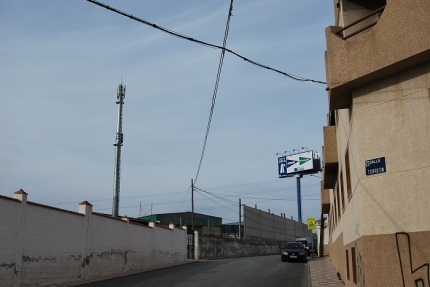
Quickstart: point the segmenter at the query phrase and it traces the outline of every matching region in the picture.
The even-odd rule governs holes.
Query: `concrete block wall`
[[[243,212],[244,210],[244,219],[245,239],[253,239],[262,238],[280,241],[293,241],[297,238],[302,237],[311,237],[313,232],[307,229],[307,224],[302,223],[277,215],[244,205]]]
[[[171,241],[172,235],[170,230],[166,228],[154,228],[154,242],[158,243],[155,245],[153,250],[154,254],[154,256],[153,256],[155,264],[162,264],[165,262],[173,262],[172,247],[173,245]]]
[[[126,266],[125,262],[126,242],[127,233],[126,232],[126,222],[116,219],[104,216],[93,214],[92,217],[89,235],[89,249],[88,255],[89,257],[85,262],[87,268],[86,276],[93,276],[124,272]]]
[[[279,244],[281,243],[274,240],[267,239],[245,240],[234,239],[214,237],[207,237],[199,236],[199,258],[233,257],[249,256],[264,255],[269,255],[280,254]]]
[[[183,261],[187,259],[187,254],[183,252],[184,248],[184,246],[187,246],[187,237],[183,235],[183,230],[182,230],[175,228],[174,230],[173,228],[172,239],[172,246],[173,262],[179,262]]]
[[[119,219],[92,212],[92,205],[86,201],[79,204],[79,212],[73,212],[31,202],[27,202],[27,194],[21,190],[15,193],[14,198],[0,196],[0,286],[40,286],[52,283],[71,282],[83,278],[96,277],[108,274],[119,274],[134,270],[138,271],[153,268],[165,266],[187,260],[187,233],[185,229],[176,228],[172,225],[167,228],[158,226],[152,223],[148,226],[131,223],[126,217]]]
[[[17,242],[17,234],[20,220],[19,216],[20,212],[20,202],[11,199],[5,200],[0,196],[0,243],[0,286],[2,286],[7,282],[13,282],[14,280],[15,261]]]
[[[24,220],[24,229],[19,239],[22,243],[21,252],[17,251],[16,256],[21,256],[21,268],[17,270],[19,278],[15,278],[23,285],[42,284],[49,282],[54,282],[60,280],[71,280],[76,278],[79,273],[81,248],[81,241],[83,233],[82,224],[84,217],[79,214],[47,208],[37,205],[27,204]]]
[[[153,261],[153,254],[154,238],[152,232],[145,230],[152,227],[140,226],[133,224],[129,224],[129,235],[128,242],[127,263],[127,267],[131,270],[135,270],[144,269],[150,267]]]
[[[275,239],[274,220],[274,214],[272,214],[264,212],[260,212],[261,214],[261,237],[266,238]]]

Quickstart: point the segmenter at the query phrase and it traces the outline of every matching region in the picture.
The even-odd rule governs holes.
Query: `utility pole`
[[[116,152],[115,151],[116,162],[115,160],[114,181],[114,192],[113,196],[112,217],[118,217],[119,202],[120,186],[120,175],[121,153],[121,148],[123,144],[122,121],[122,113],[125,95],[126,86],[121,83],[118,87],[117,92],[117,100],[116,104],[118,104],[118,120],[117,127],[116,140],[114,144]]]
[[[300,180],[302,177],[302,175],[296,175],[297,194],[298,214],[298,222],[302,223],[302,219],[301,202],[301,184]]]
[[[241,200],[239,197],[239,230],[238,228],[239,234],[239,239],[241,239]]]
[[[194,232],[194,186],[193,179],[191,179],[191,195],[192,211],[192,232]]]

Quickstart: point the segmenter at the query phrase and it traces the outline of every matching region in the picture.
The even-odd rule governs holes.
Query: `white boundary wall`
[[[152,222],[148,226],[132,223],[127,218],[117,219],[92,212],[92,205],[86,201],[79,204],[79,212],[73,212],[31,202],[27,202],[27,194],[21,190],[15,193],[14,198],[0,196],[0,286],[39,286],[51,283],[70,282],[81,279],[112,274],[120,274],[132,271],[147,270],[187,261],[187,233],[185,229],[175,228],[172,223],[168,228],[155,226]]]

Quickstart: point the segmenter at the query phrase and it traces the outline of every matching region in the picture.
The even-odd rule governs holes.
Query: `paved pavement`
[[[311,281],[309,285],[311,287],[330,287],[345,286],[345,284],[338,278],[337,273],[333,265],[328,257],[317,257],[313,259],[309,257],[308,263],[310,274]],[[122,275],[110,274],[110,275],[93,278],[84,279],[75,281],[69,283],[51,284],[48,286],[57,287],[62,287],[79,286],[83,284],[86,284],[126,275],[130,275],[134,273],[142,272],[142,270],[139,271],[131,272],[128,274],[120,274]],[[187,262],[183,262],[182,264],[190,263],[194,261],[189,261]],[[150,269],[143,271],[148,271],[152,269]]]
[[[69,282],[57,283],[52,283],[45,285],[41,286],[58,287],[74,287],[99,282],[106,280],[127,276],[141,273],[143,272],[156,270],[162,268],[166,268],[186,264],[196,262],[192,260],[186,260],[188,261],[167,264],[163,266],[162,265],[152,268],[150,267],[142,269],[119,273],[117,274],[113,273],[101,276],[85,278],[86,279],[77,279]]]
[[[311,257],[308,261],[309,269],[311,278],[311,282],[310,286],[313,287],[327,286],[331,287],[342,286],[346,286],[338,277],[335,268],[328,257],[318,257],[313,259]]]

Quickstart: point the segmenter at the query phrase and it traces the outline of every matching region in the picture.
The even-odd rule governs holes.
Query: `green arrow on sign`
[[[301,165],[309,161],[310,159],[311,161],[311,158],[301,157],[299,157],[299,165]]]

